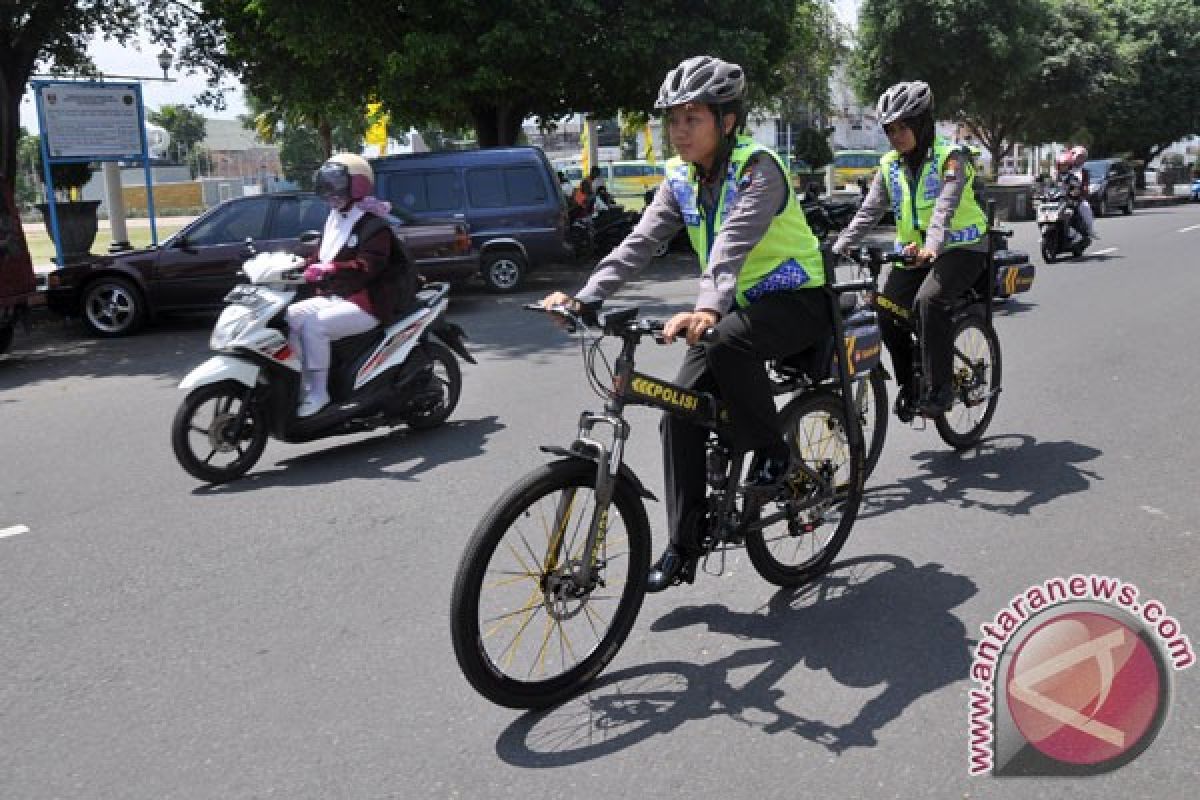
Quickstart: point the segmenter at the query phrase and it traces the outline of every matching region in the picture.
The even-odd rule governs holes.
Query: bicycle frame
[[[725,444],[730,433],[728,412],[712,393],[695,391],[635,370],[635,353],[644,335],[662,336],[650,323],[636,323],[637,308],[607,313],[602,320],[604,333],[621,337],[622,349],[615,362],[614,385],[602,413],[586,411],[580,415],[577,436],[566,451],[543,447],[547,451],[589,459],[596,463],[595,503],[584,550],[590,556],[573,572],[576,592],[593,586],[607,530],[608,511],[623,467],[623,455],[631,430],[623,415],[627,405],[649,406],[687,419],[711,431],[722,450],[723,480],[710,480],[710,499],[717,496],[717,529],[723,533],[721,540],[766,528],[809,505],[793,506],[746,524],[736,508],[737,488],[746,454]],[[851,452],[861,457],[864,443],[853,405],[852,379],[847,369],[840,369],[839,380]],[[575,495],[561,497],[555,512],[554,537],[550,544],[546,567],[555,570]],[[843,342],[845,333],[837,294],[867,289],[869,282],[850,282],[827,288],[836,342]],[[831,488],[828,480],[801,461],[795,467],[827,493]],[[610,428],[613,434],[607,441],[593,434],[598,425]]]

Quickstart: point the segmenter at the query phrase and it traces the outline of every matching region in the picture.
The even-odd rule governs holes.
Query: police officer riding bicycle
[[[683,60],[663,81],[655,105],[664,111],[671,142],[678,154],[666,164],[666,177],[632,233],[597,266],[587,284],[573,297],[555,291],[541,301],[543,308],[566,304],[576,311],[596,307],[651,260],[656,249],[684,228],[703,268],[694,309],[673,315],[663,330],[667,341],[682,335],[690,346],[675,383],[685,387],[717,394],[727,406],[740,450],[756,454],[745,485],[748,491],[770,492],[781,485],[789,470],[789,451],[782,434],[764,361],[793,355],[832,335],[829,303],[819,288],[827,283],[821,255],[778,155],[744,134],[746,82],[742,67],[707,55]],[[670,543],[650,572],[647,591],[659,591],[675,583],[693,580],[699,552],[694,531],[682,529],[690,511],[705,504],[705,428],[668,413],[661,422]]]
[[[925,81],[899,82],[880,95],[877,107],[879,119],[894,149],[883,157],[868,194],[850,225],[841,234],[832,249],[844,255],[892,208],[896,221],[896,248],[912,259],[912,265],[899,265],[891,270],[879,300],[881,329],[899,387],[894,411],[902,421],[910,421],[917,413],[936,418],[952,406],[952,309],[954,302],[977,282],[988,265],[987,218],[973,191],[975,170],[969,149],[936,135],[932,93]],[[914,315],[928,387],[914,386],[912,344],[908,328],[896,318],[910,319]]]

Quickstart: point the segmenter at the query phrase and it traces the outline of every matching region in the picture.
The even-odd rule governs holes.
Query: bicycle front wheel
[[[650,557],[650,530],[643,504],[631,486],[619,480],[593,549],[586,544],[595,509],[596,464],[578,458],[549,463],[522,478],[488,511],[468,541],[453,588],[451,612],[452,639],[458,663],[469,683],[490,701],[507,707],[529,709],[552,706],[580,692],[615,656],[632,627],[643,600]],[[585,584],[581,569],[590,560],[594,567],[594,578]]]
[[[936,430],[946,443],[957,450],[969,448],[980,440],[992,420],[998,403],[1001,383],[1001,356],[997,334],[980,313],[968,313],[961,317],[954,326],[952,381],[954,405],[935,421]]]
[[[792,468],[787,495],[759,510],[759,518],[784,513],[784,518],[775,524],[746,534],[747,553],[753,566],[765,580],[783,587],[801,587],[824,574],[844,544],[856,519],[863,492],[864,452],[850,447],[845,403],[840,394],[822,391],[799,394],[781,412],[782,425],[790,447],[793,466],[802,462],[809,472]],[[853,416],[849,424],[858,424]]]

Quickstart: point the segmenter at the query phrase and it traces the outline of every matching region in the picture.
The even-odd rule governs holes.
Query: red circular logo
[[[1162,686],[1155,656],[1137,632],[1118,620],[1099,613],[1071,611],[1039,626],[1021,643],[1010,664],[1005,686],[1012,718],[1023,737],[1040,752],[1060,762],[1092,765],[1115,758],[1138,746],[1158,715]]]

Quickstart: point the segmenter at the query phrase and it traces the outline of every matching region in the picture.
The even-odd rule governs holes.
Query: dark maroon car
[[[305,231],[322,231],[329,208],[311,192],[290,192],[234,198],[214,207],[156,247],[102,256],[50,272],[47,281],[46,302],[49,309],[65,316],[79,317],[99,336],[132,335],[157,313],[220,308],[230,289],[241,281],[238,270],[253,251],[285,250],[302,253],[299,237]],[[418,219],[400,210],[392,218],[393,226],[415,260],[419,272],[431,281],[454,281],[479,274],[479,252],[473,252],[465,221]]]

